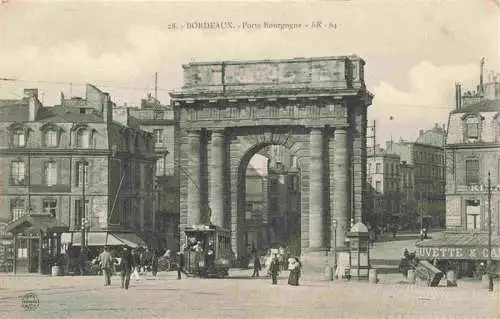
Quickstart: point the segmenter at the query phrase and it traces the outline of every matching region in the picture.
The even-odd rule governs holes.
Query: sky
[[[370,124],[376,120],[377,143],[383,144],[391,138],[415,139],[420,129],[431,128],[435,122],[446,124],[448,112],[454,108],[454,82],[459,81],[467,88],[475,88],[479,79],[479,60],[485,56],[487,70],[499,71],[500,34],[499,4],[494,0],[409,1],[360,0],[342,1],[255,1],[237,2],[191,1],[187,2],[135,1],[122,2],[62,1],[23,1],[9,0],[0,4],[0,78],[16,79],[16,81],[0,81],[0,99],[21,98],[23,88],[37,87],[42,93],[40,97],[46,105],[57,103],[61,92],[75,96],[83,96],[85,83],[92,83],[110,94],[117,104],[137,105],[154,87],[154,73],[158,71],[158,98],[167,104],[169,91],[182,86],[182,64],[194,61],[262,59],[345,55],[355,54],[366,60],[365,79],[367,87],[375,96],[369,111]],[[169,27],[197,21],[230,21],[235,24],[272,22],[309,24],[313,21],[336,24],[337,28],[283,30],[173,30]]]

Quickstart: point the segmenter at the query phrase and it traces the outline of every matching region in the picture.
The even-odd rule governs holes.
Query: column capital
[[[213,129],[215,130],[211,130],[212,137],[213,136],[223,136],[225,135],[225,131],[222,129]]]
[[[317,134],[315,135],[323,134],[323,133],[325,129],[325,127],[323,126],[311,126],[309,127],[310,131],[310,134]]]
[[[191,137],[199,137],[201,134],[201,130],[188,130],[187,133],[188,136]]]

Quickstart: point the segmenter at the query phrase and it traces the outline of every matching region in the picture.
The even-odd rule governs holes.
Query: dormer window
[[[77,131],[76,136],[76,144],[78,148],[83,148],[85,149],[90,148],[91,142],[90,144],[91,135],[89,130],[85,129],[81,129]]]
[[[26,135],[25,131],[21,130],[17,130],[12,133],[12,145],[19,147],[24,147],[26,144]]]
[[[471,117],[466,119],[466,124],[467,138],[472,139],[478,139],[479,137],[480,122],[478,118],[476,117]]]
[[[482,123],[483,119],[480,115],[472,114],[467,114],[462,117],[463,124],[464,142],[476,142],[481,140],[482,127]]]

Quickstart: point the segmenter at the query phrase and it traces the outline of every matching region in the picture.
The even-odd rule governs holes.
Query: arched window
[[[473,115],[466,115],[462,118],[463,122],[464,134],[464,141],[467,142],[473,142],[481,140],[482,122],[483,118],[481,116],[472,114]]]

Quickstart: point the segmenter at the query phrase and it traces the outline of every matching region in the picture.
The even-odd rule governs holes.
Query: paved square
[[[46,277],[32,276],[16,277],[4,275],[0,277],[0,318],[273,318],[500,318],[500,294],[496,291],[491,293],[481,288],[479,282],[460,282],[457,288],[429,288],[424,286],[389,283],[372,284],[361,282],[323,282],[304,279],[299,287],[288,286],[284,275],[278,285],[273,287],[268,279],[249,279],[244,277],[250,272],[232,271],[233,279],[205,279],[193,278],[177,280],[173,273],[162,273],[158,281],[145,276],[140,282],[133,282],[129,291],[121,290],[118,276],[113,278],[111,287],[103,287],[103,277]],[[24,311],[18,298],[28,292],[36,293],[39,299],[39,308],[32,312]]]

